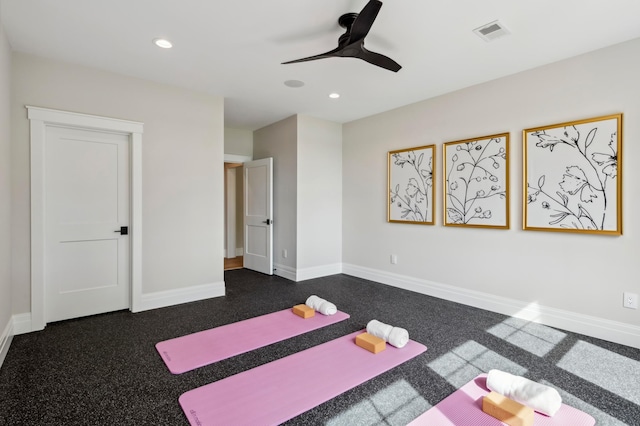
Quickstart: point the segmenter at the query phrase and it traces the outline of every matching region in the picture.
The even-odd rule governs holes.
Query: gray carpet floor
[[[427,352],[287,422],[291,425],[404,425],[481,373],[496,368],[554,386],[560,391],[564,402],[590,413],[600,425],[640,425],[640,350],[532,323],[345,275],[338,275],[297,283],[244,270],[225,271],[227,296],[134,314],[122,311],[48,324],[44,331],[15,336],[0,372],[0,425],[189,425],[177,401],[184,392],[362,329],[371,318],[406,328],[412,339],[428,346]],[[306,334],[179,375],[169,373],[154,347],[157,342],[287,308],[305,301],[312,293],[335,303],[339,309],[350,314],[350,319]]]

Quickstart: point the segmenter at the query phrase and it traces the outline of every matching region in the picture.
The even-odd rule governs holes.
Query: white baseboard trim
[[[296,271],[294,268],[287,266],[279,264],[274,264],[274,275],[276,275],[295,282],[296,281]]]
[[[32,332],[33,331],[39,331],[33,329],[32,322],[31,313],[24,313],[20,314],[13,315],[12,322],[13,320],[13,334],[18,335]]]
[[[341,262],[336,264],[326,265],[302,269],[297,269],[284,265],[278,264],[274,264],[274,274],[292,281],[297,282],[342,273],[342,266]]]
[[[13,318],[9,318],[9,320],[6,325],[3,331],[0,335],[0,369],[4,361],[8,352],[13,336]]]
[[[180,289],[170,290],[146,294],[142,294],[139,306],[132,307],[131,312],[138,312],[185,303],[216,297],[225,296],[225,282],[219,282],[217,283],[206,284]],[[32,326],[31,313],[25,313],[21,314],[13,315],[12,322],[13,335],[18,335],[35,331]]]
[[[236,248],[235,251],[235,255],[236,257],[245,255],[244,254],[244,252],[243,248]],[[227,249],[224,249],[223,254],[224,257],[227,258]]]
[[[483,309],[574,332],[640,349],[640,327],[603,318],[585,315],[550,307],[541,306],[536,303],[530,303],[440,283],[349,264],[343,264],[342,273],[439,298]]]
[[[169,290],[146,294],[142,294],[140,303],[133,312],[138,312],[165,307],[202,300],[215,297],[220,297],[225,295],[225,282],[217,282],[215,283],[199,285],[185,288]]]
[[[302,269],[298,269],[296,275],[297,281],[302,281],[322,277],[338,274],[342,273],[342,263],[326,265]]]

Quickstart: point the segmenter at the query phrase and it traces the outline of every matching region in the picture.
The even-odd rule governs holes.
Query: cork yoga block
[[[482,410],[493,417],[511,426],[532,426],[534,419],[534,410],[530,408],[495,392],[492,392],[483,398],[482,405]]]
[[[293,307],[293,313],[305,319],[308,318],[313,317],[315,314],[315,310],[311,308],[304,304],[300,304]]]
[[[357,335],[355,341],[357,345],[375,354],[380,352],[386,349],[386,342],[380,338],[365,332],[361,334]]]

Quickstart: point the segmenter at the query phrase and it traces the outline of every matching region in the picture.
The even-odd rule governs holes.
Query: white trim
[[[229,163],[242,163],[250,161],[252,161],[252,156],[241,155],[233,154],[224,154],[224,162]]]
[[[14,336],[31,332],[36,330],[32,330],[31,313],[24,313],[22,314],[18,314],[11,316],[4,330],[0,336],[0,367],[1,367],[7,354]]]
[[[236,248],[235,251],[235,257],[242,256],[244,255],[244,252],[243,248]],[[227,249],[224,249],[223,254],[226,259],[227,257]]]
[[[628,324],[597,317],[585,315],[550,307],[541,306],[536,303],[530,303],[448,285],[374,269],[348,264],[343,264],[343,273],[365,279],[467,305],[574,332],[640,349],[640,327]]]
[[[18,335],[32,332],[37,330],[33,328],[32,323],[32,317],[31,313],[25,313],[13,315],[13,331],[14,335]]]
[[[236,167],[232,168],[225,168],[226,176],[226,187],[225,191],[226,199],[225,198],[226,213],[225,217],[226,221],[226,252],[225,257],[229,258],[231,257],[235,257],[236,247],[236,208],[237,204],[236,195]]]
[[[343,273],[343,264],[338,263],[336,264],[324,265],[302,269],[298,269],[288,266],[280,264],[274,264],[274,275],[276,275],[292,281],[297,282],[322,277]]]
[[[43,121],[35,120],[30,120],[31,158],[30,162],[31,176],[31,272],[31,325],[32,331],[42,330],[45,326],[44,307],[44,195],[44,153],[45,125]]]
[[[217,297],[225,296],[225,282],[217,282],[215,283],[199,285],[185,288],[169,290],[146,294],[143,294],[138,309],[132,312],[137,312],[165,307]]]
[[[5,328],[0,336],[0,369],[4,361],[8,352],[13,336],[13,321],[10,317]]]
[[[154,293],[140,295],[140,300],[135,309],[130,310],[135,313],[143,311],[206,299],[225,295],[225,282],[217,282],[219,283],[206,284],[180,289],[163,291]],[[31,313],[25,313],[13,316],[13,329],[15,335],[27,333],[38,330],[32,328]]]
[[[136,312],[141,302],[142,290],[142,133],[133,133],[131,136],[131,143],[130,158],[131,164],[130,199],[131,213],[130,211],[132,225],[130,234],[131,254],[131,311]]]
[[[274,272],[273,270],[274,275],[276,275],[295,282],[296,280],[296,270],[293,268],[285,265],[277,264],[274,263]]]
[[[131,218],[131,310],[135,310],[140,302],[142,289],[141,274],[141,244],[142,220],[141,208],[142,204],[141,167],[142,162],[141,149],[143,123],[30,106],[26,106],[30,122],[31,176],[31,325],[31,331],[42,330],[46,324],[45,315],[44,286],[44,149],[47,125],[56,125],[121,133],[129,135],[130,141],[131,180],[130,184],[131,208],[130,214]]]
[[[297,281],[302,281],[322,277],[338,274],[342,273],[342,266],[341,262],[336,264],[324,265],[320,266],[302,269],[297,269],[296,274]]]
[[[68,125],[99,130],[107,130],[130,134],[135,133],[143,133],[143,123],[139,122],[99,116],[66,111],[32,106],[26,105],[29,120],[41,121],[50,124]]]

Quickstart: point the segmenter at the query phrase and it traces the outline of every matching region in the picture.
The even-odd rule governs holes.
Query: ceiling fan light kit
[[[338,20],[338,24],[347,30],[339,38],[338,47],[330,51],[321,54],[282,63],[287,64],[303,62],[334,57],[348,57],[357,58],[382,68],[395,72],[399,71],[402,67],[396,62],[390,58],[381,54],[367,50],[364,46],[364,41],[366,36],[369,32],[382,6],[382,2],[378,0],[369,0],[360,13],[347,13],[342,15]]]

